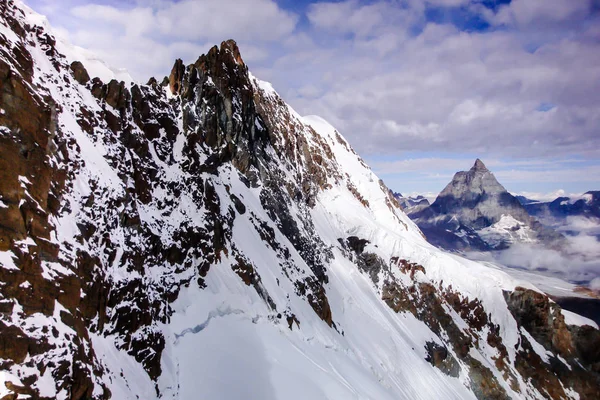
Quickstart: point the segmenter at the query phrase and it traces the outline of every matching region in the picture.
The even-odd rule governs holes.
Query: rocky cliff
[[[152,78],[145,86],[91,76],[65,43],[57,42],[45,20],[16,0],[0,2],[0,398],[66,399],[315,398],[373,397],[381,399],[482,398],[595,398],[599,385],[599,332],[593,321],[565,313],[533,286],[486,267],[439,251],[428,244],[385,186],[335,129],[318,117],[301,117],[267,84],[251,76],[234,41],[225,41],[188,66],[178,59],[162,84]]]

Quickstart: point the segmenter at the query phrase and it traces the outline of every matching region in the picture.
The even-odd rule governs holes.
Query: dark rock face
[[[0,267],[1,295],[4,310],[28,316],[38,313],[47,318],[56,318],[73,331],[60,338],[58,331],[50,325],[40,332],[33,332],[25,328],[1,322],[0,369],[7,370],[14,364],[22,364],[34,369],[40,363],[51,366],[66,378],[56,386],[67,389],[73,398],[90,397],[93,389],[91,373],[101,373],[90,361],[95,356],[89,341],[85,311],[94,309],[94,315],[103,313],[102,291],[90,291],[85,298],[80,299],[80,290],[88,285],[93,286],[97,281],[90,264],[82,263],[75,266],[59,252],[59,245],[52,240],[53,224],[49,221],[59,214],[63,197],[68,185],[69,171],[67,166],[69,139],[60,134],[56,116],[61,110],[50,96],[33,90],[33,66],[31,56],[23,45],[9,52],[6,43],[0,43],[0,92],[1,98],[0,129],[4,129],[0,135],[0,198],[7,207],[0,207],[0,251],[11,250],[15,257],[14,262],[18,269]],[[20,26],[21,10],[15,10],[13,2],[3,2],[0,6],[0,13],[16,33],[26,35],[25,27]],[[52,281],[45,278],[48,263],[67,269],[70,274],[57,274]],[[40,29],[30,34],[48,49],[51,55],[53,42]],[[14,392],[38,398],[39,394],[31,386],[34,382],[30,381],[25,387],[14,386]],[[68,355],[60,361],[49,357],[51,353]],[[30,238],[26,245],[18,243]],[[4,60],[13,60],[12,64],[7,64]],[[11,314],[4,312],[3,319]]]
[[[90,81],[90,77],[87,71],[83,65],[80,61],[74,61],[70,66],[71,70],[76,81],[83,85]]]
[[[351,249],[351,250],[357,254],[362,254],[365,248],[365,247],[369,242],[369,241],[365,239],[361,239],[356,236],[351,236],[346,239],[347,246]]]
[[[596,298],[572,297],[551,297],[562,308],[591,319],[597,323],[600,327],[600,299]]]
[[[185,67],[181,59],[177,59],[172,69],[171,73],[169,77],[169,88],[172,94],[179,94],[181,89],[181,82],[183,78],[185,71]]]
[[[367,274],[375,284],[379,284],[379,278],[381,273],[389,274],[390,270],[387,264],[378,254],[364,250],[369,241],[365,239],[361,239],[356,236],[350,236],[344,240],[340,238],[338,241],[346,251],[349,251],[349,258],[352,259],[359,269],[361,271]]]
[[[566,326],[559,307],[543,294],[520,288],[512,292],[505,292],[506,303],[519,328],[519,341],[515,348],[515,365],[511,367],[511,357],[500,333],[500,326],[492,322],[492,318],[478,299],[471,300],[450,287],[435,286],[421,280],[427,273],[424,266],[394,257],[387,263],[380,259],[375,274],[371,268],[365,268],[365,247],[368,241],[355,237],[338,240],[343,247],[354,254],[354,261],[357,265],[381,291],[382,298],[393,311],[410,313],[426,324],[438,337],[438,341],[427,341],[425,348],[427,362],[450,376],[458,376],[461,367],[468,369],[471,389],[479,399],[508,399],[505,384],[512,390],[525,396],[534,396],[532,389],[546,394],[548,398],[562,398],[566,396],[565,387],[572,387],[584,398],[593,398],[600,388],[598,372],[598,351],[594,350],[587,354],[581,353],[579,349],[597,349],[600,331],[588,326]],[[496,353],[494,368],[501,372],[504,382],[500,382],[489,366],[473,357],[473,353],[486,345]],[[551,353],[549,361],[544,361],[536,352],[530,341],[531,337]],[[529,381],[531,388],[521,386],[517,374]],[[401,279],[392,272],[396,269],[409,280]]]
[[[19,371],[20,384],[6,383],[14,399],[18,393],[42,400],[38,379],[48,371],[60,396],[72,399],[114,399],[106,384],[111,378],[95,348],[97,338],[107,338],[141,365],[159,393],[158,379],[166,373],[160,359],[168,345],[162,329],[173,316],[173,305],[184,288],[207,289],[212,284],[209,274],[222,267],[264,304],[269,323],[282,323],[290,329],[302,329],[298,311],[268,291],[260,265],[235,237],[239,220],[248,221],[249,230],[263,241],[265,251],[273,253],[273,270],[280,269],[292,295],[305,302],[326,325],[340,332],[328,296],[328,268],[335,252],[318,236],[311,213],[319,192],[334,182],[347,188],[367,210],[370,205],[335,162],[334,153],[323,138],[293,117],[283,101],[260,86],[251,78],[234,41],[226,41],[186,67],[179,59],[162,87],[152,78],[147,85],[130,85],[114,80],[90,79],[82,65],[69,63],[54,49],[54,39],[41,28],[24,23],[24,13],[10,0],[0,4],[0,17],[21,39],[11,48],[4,41],[0,47],[0,201],[0,251],[11,251],[11,262],[0,265],[0,370]],[[439,338],[426,344],[426,360],[445,373],[455,377],[466,367],[473,391],[480,399],[506,398],[506,390],[490,368],[469,355],[480,346],[490,346],[498,352],[497,366],[511,385],[517,380],[508,365],[506,346],[483,304],[447,287],[422,281],[428,271],[422,266],[397,257],[389,260],[365,238],[351,236],[340,239],[340,249],[374,285],[384,302],[395,312],[413,314]],[[596,345],[598,332],[594,329],[569,327],[570,343],[560,323],[548,328],[540,318],[530,329],[552,338],[549,345],[579,354],[585,368],[597,368],[597,352],[585,352]],[[53,69],[40,71],[27,48],[35,45],[43,49]],[[525,354],[522,369],[527,376],[544,375],[544,366]],[[571,387],[581,387],[582,393],[591,393],[596,381],[582,382],[582,375],[563,375]],[[234,184],[251,189],[257,198],[244,198]],[[384,201],[388,207],[399,207],[391,193]],[[32,316],[42,322],[27,324]],[[546,387],[539,378],[540,392]]]
[[[420,282],[414,277],[417,271],[427,274],[422,266],[402,260],[391,260],[392,264],[397,265],[403,274],[407,274],[414,283],[408,286],[389,276],[384,282],[382,297],[391,308],[398,312],[410,312],[424,322],[437,334],[444,346],[429,341],[426,347],[427,361],[447,374],[454,376],[460,362],[470,369],[471,388],[479,399],[501,399],[509,396],[488,368],[470,355],[470,349],[480,348],[482,341],[498,351],[495,367],[503,373],[505,382],[514,390],[520,392],[514,370],[509,367],[508,351],[499,334],[500,326],[493,324],[480,301],[466,298],[451,289],[444,289]],[[514,292],[505,292],[506,302],[520,329],[515,365],[518,373],[532,384],[541,393],[546,393],[549,398],[566,398],[565,384],[579,393],[582,399],[594,399],[600,388],[598,353],[600,331],[588,326],[579,327],[566,325],[559,306],[550,302],[546,295],[518,287]],[[533,348],[526,333],[530,335],[551,354],[548,362],[542,360]],[[448,308],[455,310],[468,328],[460,328],[449,314]],[[585,355],[580,349],[595,349]],[[533,394],[524,392],[527,397]]]
[[[490,369],[470,355],[470,349],[478,347],[481,340],[486,341],[501,354],[505,353],[504,346],[498,336],[493,334],[500,328],[490,321],[480,302],[476,300],[470,301],[450,289],[444,290],[427,283],[420,283],[416,275],[417,271],[426,275],[425,267],[403,260],[394,259],[390,262],[403,273],[409,276],[412,283],[408,285],[390,276],[384,280],[382,288],[382,298],[395,312],[409,312],[425,323],[438,337],[444,346],[429,343],[426,347],[428,361],[448,375],[453,376],[458,373],[459,363],[468,367],[471,388],[479,399],[505,399],[509,398],[505,390],[494,376]],[[459,327],[447,309],[453,309],[469,328],[465,329]],[[501,360],[496,367],[508,371],[508,367]],[[505,379],[510,382],[517,378],[508,374]],[[448,349],[453,349],[452,353],[448,354]],[[485,331],[491,332],[485,337]]]
[[[450,355],[446,347],[435,343],[436,342],[427,342],[426,344],[427,356],[426,360],[446,374],[453,377],[459,377],[459,366],[454,357]]]

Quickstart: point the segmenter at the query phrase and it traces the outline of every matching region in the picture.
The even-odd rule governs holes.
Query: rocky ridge
[[[598,330],[587,324],[566,325],[559,308],[533,287],[474,263],[445,254],[429,246],[387,189],[337,131],[318,118],[301,118],[271,88],[250,74],[234,41],[225,41],[188,66],[179,59],[161,85],[153,78],[145,86],[89,76],[84,64],[63,53],[46,22],[17,0],[0,3],[0,286],[0,393],[4,398],[65,399],[189,398],[200,389],[210,397],[234,397],[236,385],[210,385],[221,378],[218,360],[232,360],[232,365],[257,365],[262,354],[248,352],[267,343],[265,368],[226,369],[232,379],[248,383],[239,389],[251,397],[269,398],[259,391],[272,384],[281,399],[289,388],[305,397],[315,397],[311,390],[338,390],[328,396],[345,397],[365,390],[379,398],[592,398],[598,390],[599,355],[588,350],[599,347]],[[276,371],[263,385],[261,372]],[[413,372],[425,377],[426,385],[410,377]],[[211,358],[211,347],[224,350]],[[232,339],[233,331],[246,333]]]

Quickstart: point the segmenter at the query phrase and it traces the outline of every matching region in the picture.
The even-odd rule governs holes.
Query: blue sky
[[[271,82],[282,97],[303,115],[318,114],[334,124],[392,189],[405,193],[440,191],[456,171],[470,168],[476,158],[481,158],[509,191],[536,194],[557,192],[577,193],[600,188],[600,0],[351,0],[327,2],[300,0],[132,0],[128,1],[28,0],[30,7],[47,16],[60,35],[98,54],[114,67],[126,67],[135,79],[144,82],[151,76],[166,76],[176,57],[191,62],[213,45],[231,37],[238,42],[244,59],[256,77]]]

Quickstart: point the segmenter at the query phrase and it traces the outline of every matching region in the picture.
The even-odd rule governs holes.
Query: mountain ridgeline
[[[595,399],[600,389],[600,334],[594,321],[566,312],[533,285],[486,266],[444,252],[427,243],[418,227],[403,213],[396,199],[335,128],[317,116],[300,117],[267,83],[252,77],[234,40],[225,41],[187,65],[178,59],[168,77],[143,84],[121,82],[105,67],[103,77],[90,76],[95,60],[81,58],[71,45],[57,40],[46,20],[17,0],[0,2],[0,399],[190,399],[199,398],[322,399],[363,398],[394,399],[506,399],[510,398]],[[463,209],[458,225],[475,222],[478,227],[503,220],[499,209],[522,212],[479,161],[470,172],[461,173],[422,217]],[[535,231],[534,223],[522,222]]]
[[[519,199],[522,203],[530,215],[542,218],[552,218],[558,220],[562,220],[571,217],[579,217],[600,219],[600,191],[588,191],[579,198],[573,199],[563,196],[557,198],[549,202],[543,202],[535,201],[524,198]]]

